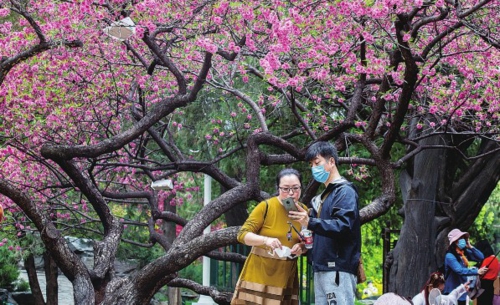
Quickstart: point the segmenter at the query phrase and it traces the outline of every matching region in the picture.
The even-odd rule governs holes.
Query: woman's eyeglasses
[[[279,187],[280,190],[286,193],[290,193],[288,192],[293,191],[293,193],[297,192],[302,188],[298,187]]]

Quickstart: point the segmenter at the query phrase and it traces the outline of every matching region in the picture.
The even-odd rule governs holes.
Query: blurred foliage
[[[14,243],[6,238],[0,241],[0,287],[12,287],[14,283],[17,279],[20,273],[18,270],[17,265],[21,258],[21,254],[19,250]]]
[[[203,270],[203,266],[201,258],[198,259],[185,268],[179,271],[179,276],[183,278],[190,279],[199,283],[202,283]]]
[[[487,240],[492,246],[495,253],[500,250],[500,182],[490,196],[487,202],[483,207],[477,218],[476,218],[473,226],[468,230],[471,235],[472,242],[474,243],[481,240]]]
[[[18,292],[22,292],[29,291],[30,289],[30,287],[29,282],[23,279],[18,279],[18,280],[14,282],[14,291]]]

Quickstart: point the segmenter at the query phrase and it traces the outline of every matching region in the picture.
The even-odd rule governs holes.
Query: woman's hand
[[[264,244],[266,246],[270,248],[273,250],[277,248],[281,248],[282,245],[279,239],[270,237],[265,237]]]
[[[469,287],[470,289],[469,285],[471,281],[467,281],[467,282],[463,284],[466,291],[469,291]]]
[[[289,212],[289,216],[291,219],[299,222],[303,228],[308,226],[309,220],[309,216],[307,211],[303,209],[300,205],[296,204],[298,211],[291,211]]]
[[[291,249],[291,253],[294,255],[301,255],[306,252],[305,245],[302,243],[296,243]]]
[[[478,270],[478,274],[482,276],[483,275],[488,271],[488,268],[487,267],[483,267],[479,269]]]

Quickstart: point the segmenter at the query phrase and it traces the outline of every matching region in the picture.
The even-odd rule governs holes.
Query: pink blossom
[[[210,53],[216,53],[218,49],[219,48],[208,39],[206,38],[200,38],[196,43],[198,46]]]
[[[145,28],[140,26],[137,26],[136,29],[136,35],[141,38],[143,37],[145,32]]]
[[[220,15],[221,15],[225,14],[227,9],[229,5],[230,4],[226,1],[221,1],[219,4],[219,6],[214,8],[214,13]]]
[[[5,17],[10,14],[10,9],[6,8],[0,8],[0,17]]]
[[[292,77],[294,78],[290,78],[287,82],[287,85],[293,87],[294,87],[298,85],[298,79],[296,77]]]
[[[217,16],[216,16],[212,18],[214,19],[213,20],[215,24],[220,25],[222,24],[223,19],[221,17]]]
[[[245,20],[250,21],[254,19],[255,17],[254,13],[252,9],[246,6],[242,6],[241,10],[240,8],[240,13]]]

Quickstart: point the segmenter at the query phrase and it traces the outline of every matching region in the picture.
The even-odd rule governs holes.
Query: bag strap
[[[500,250],[499,250],[492,259],[485,267],[488,268],[489,268],[489,267],[494,260],[494,258],[500,254]]]
[[[264,223],[265,221],[267,216],[268,210],[269,205],[267,199],[265,200],[266,206],[266,207],[264,215]]]

